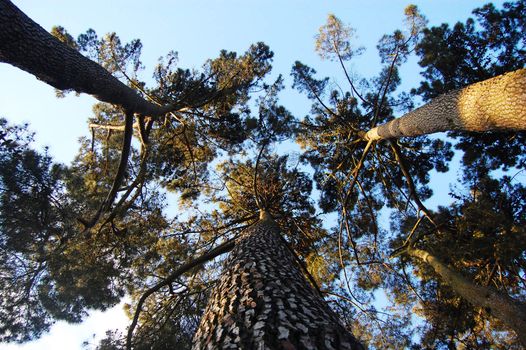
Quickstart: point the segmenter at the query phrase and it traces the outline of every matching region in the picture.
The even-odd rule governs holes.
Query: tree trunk
[[[168,106],[161,107],[145,100],[132,89],[114,77],[102,67],[61,42],[50,34],[27,16],[8,0],[0,0],[0,62],[6,62],[34,75],[39,79],[60,90],[71,89],[80,92],[91,94],[99,100],[121,106],[130,112],[153,116],[164,114],[173,107]]]
[[[323,299],[307,281],[290,250],[280,237],[279,228],[266,212],[262,212],[260,221],[242,234],[227,261],[220,280],[211,294],[208,305],[195,336],[193,349],[284,349],[288,350],[301,349],[363,349],[362,345],[343,327],[337,316],[328,306]]]
[[[508,327],[514,331],[522,345],[526,347],[526,306],[508,296],[501,293],[493,288],[477,285],[460,274],[448,267],[434,256],[423,250],[417,249],[409,249],[408,254],[430,265],[439,276],[457,293],[474,306],[485,309],[489,314],[498,319]]]
[[[453,130],[480,132],[495,130],[526,130],[526,69],[521,69],[516,71],[508,73],[441,95],[421,107],[398,118],[369,130],[365,136],[365,140],[376,140],[409,136],[416,136],[438,132]]]

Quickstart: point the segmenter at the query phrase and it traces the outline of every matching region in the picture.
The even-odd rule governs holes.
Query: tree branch
[[[126,349],[131,350],[132,348],[132,342],[133,332],[138,322],[138,319],[145,301],[151,295],[159,290],[163,287],[171,283],[176,279],[183,274],[196,267],[200,266],[218,256],[228,252],[234,248],[235,244],[233,239],[222,244],[197,258],[184,264],[162,281],[149,289],[142,295],[138,302],[132,322],[128,330],[126,342]]]
[[[126,126],[124,125],[105,125],[94,123],[89,123],[88,126],[89,129],[99,129],[117,131],[125,131]],[[138,123],[134,123],[133,126],[134,129],[139,127],[139,125]]]
[[[118,191],[124,179],[131,147],[131,142],[133,134],[133,113],[129,111],[125,111],[125,128],[120,161],[112,186],[106,198],[101,205],[94,217],[88,222],[81,221],[84,225],[86,230],[94,226],[97,222],[102,214],[110,209],[116,197]]]
[[[355,184],[357,180],[358,174],[361,169],[363,166],[365,158],[369,152],[372,143],[370,140],[367,144],[357,165],[353,171],[353,178],[343,201],[343,207],[347,206]]]
[[[390,145],[392,149],[399,166],[406,180],[406,182],[410,192],[409,199],[411,196],[417,205],[418,209],[422,211],[429,221],[436,227],[437,227],[432,215],[425,205],[421,201],[419,197],[413,180],[407,168],[405,160],[398,145],[395,141],[390,140]]]

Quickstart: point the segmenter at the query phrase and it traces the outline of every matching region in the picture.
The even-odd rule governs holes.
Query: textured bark
[[[501,293],[493,288],[477,285],[444,264],[434,256],[423,250],[417,249],[408,250],[409,255],[413,256],[430,265],[441,278],[457,293],[474,306],[483,308],[494,317],[498,319],[515,332],[522,345],[526,347],[526,306],[508,296]]]
[[[154,116],[161,115],[171,110],[174,106],[158,106],[145,100],[132,89],[118,80],[102,67],[61,42],[50,34],[27,16],[8,0],[0,0],[0,62],[6,62],[34,75],[39,79],[60,90],[70,89],[92,95],[101,101],[118,105],[131,112]]]
[[[439,96],[427,104],[401,117],[369,130],[365,136],[365,140],[375,140],[408,136],[414,136],[452,130],[480,132],[495,130],[526,130],[526,69],[522,69],[504,74]]]
[[[217,285],[211,294],[208,305],[194,338],[193,349],[244,349],[248,350],[277,349],[363,349],[359,342],[342,326],[337,316],[307,281],[302,273],[291,252],[281,239],[278,227],[268,215],[263,214],[261,220],[254,226],[246,230],[238,240],[226,263],[224,271]]]

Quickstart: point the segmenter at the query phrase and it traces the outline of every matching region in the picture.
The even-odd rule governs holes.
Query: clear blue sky
[[[172,50],[178,51],[181,67],[199,68],[205,60],[216,56],[221,49],[243,52],[252,42],[265,41],[275,53],[274,74],[282,73],[287,79],[286,84],[290,87],[289,73],[294,60],[299,60],[315,68],[323,75],[342,77],[332,62],[321,62],[314,51],[314,37],[319,27],[325,23],[327,14],[332,13],[357,30],[357,46],[364,46],[367,52],[349,67],[361,77],[370,77],[379,71],[379,61],[375,47],[379,37],[402,26],[403,10],[411,1],[407,0],[371,0],[367,1],[347,0],[289,1],[279,0],[258,1],[246,0],[128,1],[120,0],[62,1],[26,0],[15,2],[27,15],[48,30],[54,25],[62,25],[75,37],[89,28],[95,29],[100,36],[108,32],[116,32],[124,42],[138,37],[143,43],[143,62],[146,67],[142,77],[148,81],[158,57]],[[36,131],[38,144],[49,146],[52,154],[61,162],[70,162],[77,150],[77,138],[88,133],[86,120],[91,114],[91,107],[95,100],[87,95],[77,97],[72,94],[64,99],[56,99],[53,89],[26,73],[5,64],[0,64],[0,115],[13,122],[29,122],[32,130]],[[10,346],[5,349],[42,349],[48,347],[55,349],[78,349],[83,341],[96,331],[101,336],[109,325],[123,323],[107,314],[93,320],[86,327],[67,328],[60,326],[42,340],[19,347]],[[413,1],[433,25],[466,19],[474,8],[487,2],[468,0]],[[289,91],[282,95],[282,103],[300,116],[308,112],[310,103],[295,92]],[[412,59],[402,70],[403,87],[407,90],[417,85],[419,79],[417,63]],[[454,181],[454,176],[449,175],[449,180]],[[494,1],[497,6],[503,1]]]

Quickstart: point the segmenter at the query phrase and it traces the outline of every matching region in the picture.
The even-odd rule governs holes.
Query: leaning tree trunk
[[[366,140],[376,140],[409,136],[414,136],[452,130],[480,132],[495,130],[526,130],[526,68],[515,71],[498,76],[439,96],[428,103],[401,117],[369,130],[365,135]]]
[[[526,306],[490,287],[481,286],[474,283],[457,272],[448,267],[437,258],[426,251],[412,248],[408,250],[408,254],[430,265],[439,276],[457,293],[474,306],[485,309],[489,314],[498,319],[515,332],[522,345],[526,347]]]
[[[242,234],[227,261],[221,278],[210,297],[208,305],[195,335],[193,349],[287,349],[363,349],[359,342],[342,325],[336,314],[332,311],[321,297],[306,280],[292,253],[280,237],[279,229],[269,215],[263,212],[260,221]]]
[[[92,95],[101,101],[118,105],[131,112],[154,116],[164,114],[173,107],[169,106],[161,107],[147,101],[140,96],[132,89],[114,77],[102,67],[66,45],[54,37],[27,16],[8,0],[0,0],[0,62],[6,62],[32,74],[39,79],[60,90],[70,89]]]

